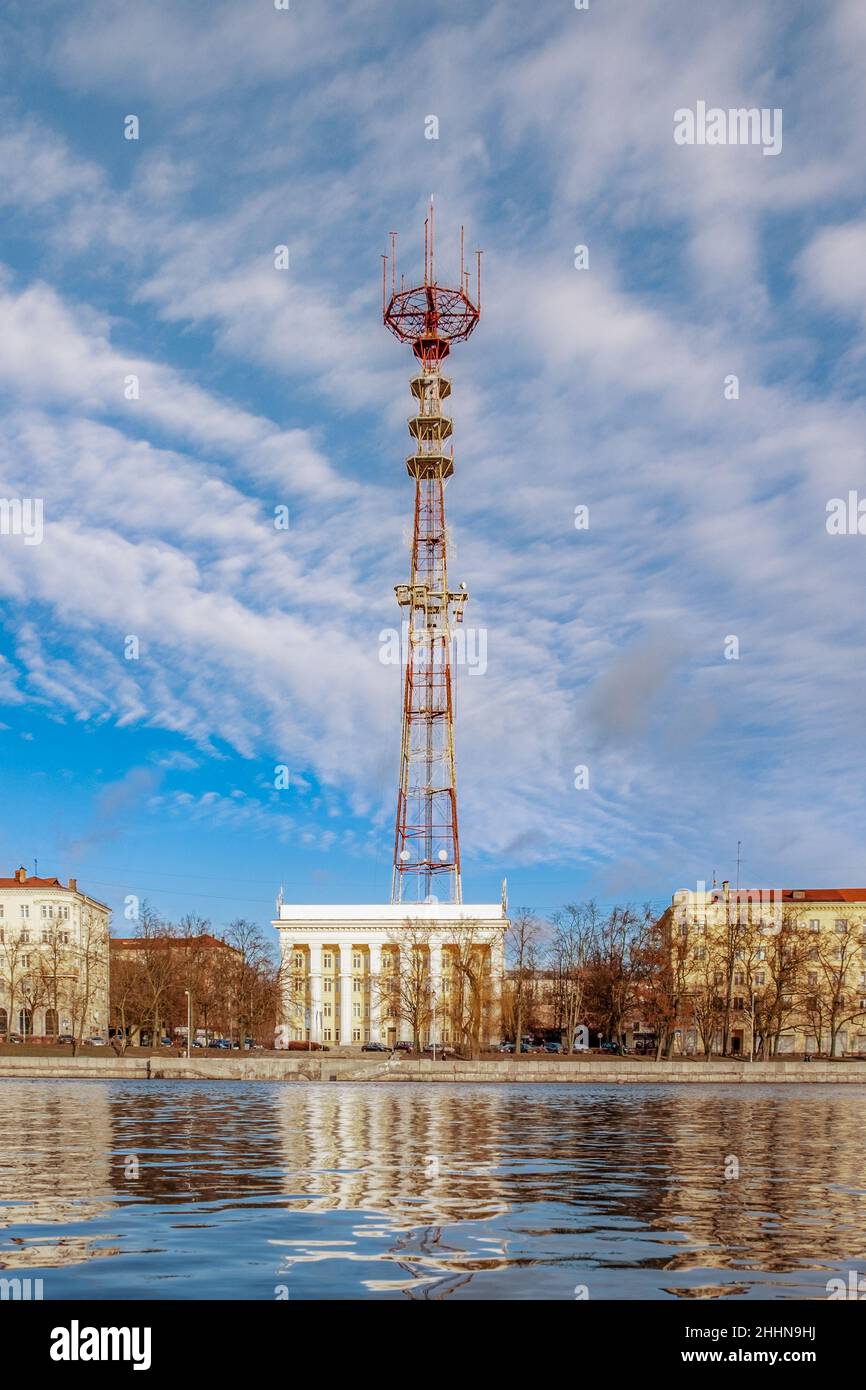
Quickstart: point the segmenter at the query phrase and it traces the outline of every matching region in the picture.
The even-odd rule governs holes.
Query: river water
[[[0,1258],[4,1277],[41,1278],[44,1298],[178,1299],[457,1298],[528,1299],[825,1298],[828,1278],[866,1272],[866,1176],[862,1155],[866,1086],[469,1085],[34,1081],[2,1080],[0,1084]]]

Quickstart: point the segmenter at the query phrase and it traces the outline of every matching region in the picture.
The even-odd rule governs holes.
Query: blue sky
[[[859,0],[707,4],[685,0],[520,6],[453,0],[422,7],[367,0],[218,3],[7,3],[1,16],[0,497],[44,499],[43,544],[0,535],[0,844],[7,874],[20,862],[78,880],[115,907],[136,893],[166,912],[269,920],[280,882],[289,901],[387,901],[399,738],[399,672],[379,660],[381,631],[400,622],[392,585],[407,578],[411,486],[406,474],[409,356],[380,324],[380,254],[397,228],[401,270],[417,273],[425,202],[435,194],[440,274],[455,269],[459,223],[485,252],[482,324],[450,362],[457,466],[446,497],[456,553],[451,575],[469,584],[468,626],[486,631],[488,669],[458,672],[458,777],[466,901],[494,901],[507,874],[511,902],[545,912],[581,896],[657,901],[713,872],[734,878],[737,840],[748,884],[856,885],[865,882],[863,684],[865,536],[827,534],[826,502],[865,487],[864,440],[866,9]],[[782,108],[784,148],[683,146],[673,140],[675,110],[697,104]],[[274,269],[275,245],[289,245],[290,270]],[[289,530],[274,529],[274,507],[289,507]],[[589,246],[589,269],[574,268],[575,245]],[[139,140],[123,139],[127,115],[139,117]],[[291,769],[288,789],[274,788],[275,765]],[[573,526],[578,505],[589,506],[589,530]],[[589,768],[589,788],[574,788],[575,766]],[[139,400],[123,396],[129,374],[139,377]],[[728,374],[739,376],[739,399],[725,399]],[[124,659],[127,636],[139,638],[139,659]],[[428,115],[439,117],[439,139],[424,138]]]

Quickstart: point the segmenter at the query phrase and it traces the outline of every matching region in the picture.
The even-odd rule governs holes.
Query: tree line
[[[195,913],[187,914],[175,924],[163,918],[148,903],[142,903],[131,945],[116,946],[111,950],[110,1009],[116,1049],[124,1051],[131,1039],[145,1033],[157,1044],[164,1034],[185,1033],[189,1009],[193,1036],[197,1031],[242,1042],[246,1037],[271,1046],[280,1009],[281,968],[260,926],[243,918],[233,919],[219,936],[209,920]]]
[[[814,1038],[816,1050],[835,1055],[842,1031],[850,1024],[866,1025],[866,928],[857,922],[839,919],[831,929],[812,930],[803,910],[786,908],[770,923],[732,907],[720,922],[704,926],[686,920],[670,909],[658,917],[650,906],[616,905],[604,911],[592,901],[564,906],[544,922],[526,909],[513,917],[508,934],[509,989],[505,1000],[504,1028],[507,1036],[519,1038],[545,1015],[571,1040],[579,1023],[615,1042],[624,1040],[627,1022],[637,1019],[654,1035],[656,1056],[670,1056],[678,1035],[693,1034],[703,1054],[731,1051],[734,1026],[746,1024],[757,1056],[768,1059],[779,1054],[783,1037],[797,1031]]]

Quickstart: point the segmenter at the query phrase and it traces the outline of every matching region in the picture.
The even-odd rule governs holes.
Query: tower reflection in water
[[[860,1144],[866,1095],[863,1087],[418,1086],[411,1084],[126,1083],[0,1081],[0,1262],[9,1270],[46,1275],[46,1297],[298,1298],[403,1297],[574,1298],[576,1286],[587,1285],[590,1298],[739,1297],[825,1297],[827,1278],[864,1268],[866,1213]]]

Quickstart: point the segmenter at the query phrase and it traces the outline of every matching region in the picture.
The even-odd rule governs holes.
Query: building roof
[[[866,888],[784,889],[756,889],[731,890],[730,897],[731,901],[752,902],[762,896],[766,900],[772,900],[814,902],[866,902]],[[723,901],[723,893],[718,889],[713,892],[714,901]]]
[[[69,892],[108,912],[107,905],[78,888],[77,878],[70,878],[65,885],[56,877],[41,877],[28,874],[23,864],[12,877],[0,877],[0,891],[17,890],[33,891],[38,890],[46,890],[54,892]]]
[[[59,879],[28,876],[22,879],[16,876],[10,878],[0,877],[0,889],[28,888],[26,889],[43,888],[59,889],[65,891],[70,891]]]
[[[280,906],[278,918],[272,924],[278,928],[288,923],[292,926],[303,925],[332,924],[342,926],[399,924],[418,921],[452,925],[461,922],[477,922],[482,925],[494,922],[503,923],[506,917],[501,903],[485,904],[426,903],[404,902],[405,903],[377,905],[373,904],[301,905],[284,903]]]
[[[210,949],[216,948],[234,951],[236,948],[229,943],[209,933],[202,933],[197,935],[176,937],[169,935],[161,935],[126,937],[110,937],[110,946],[124,949],[139,950],[148,945],[175,947],[204,946]]]

